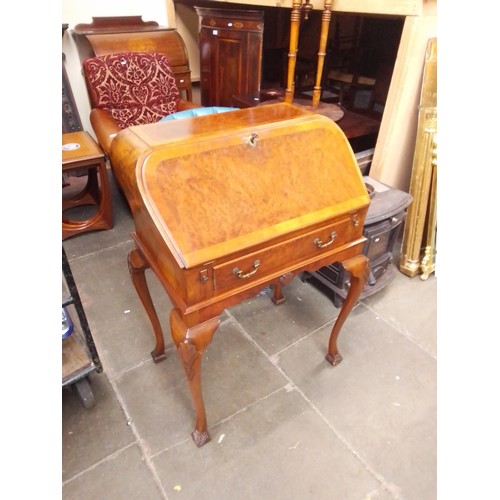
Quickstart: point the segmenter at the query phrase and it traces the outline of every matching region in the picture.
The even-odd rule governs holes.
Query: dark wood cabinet
[[[236,94],[244,94],[260,91],[261,79],[262,54],[264,23],[264,13],[259,11],[194,7],[200,19],[199,30],[201,105],[206,106],[232,106],[232,96]]]

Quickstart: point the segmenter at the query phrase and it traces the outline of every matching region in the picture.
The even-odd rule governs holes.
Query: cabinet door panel
[[[217,48],[216,53],[214,72],[216,72],[215,98],[220,106],[232,106],[232,95],[244,92],[244,82],[245,72],[244,63],[246,48],[245,37],[222,36],[217,37],[216,44]]]
[[[254,11],[239,11],[224,9],[216,9],[196,8],[201,19],[200,24],[199,38],[201,81],[201,103],[205,106],[233,106],[232,98],[234,94],[246,94],[260,91],[263,36],[263,13]]]

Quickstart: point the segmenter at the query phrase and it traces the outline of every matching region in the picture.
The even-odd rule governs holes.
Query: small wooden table
[[[65,173],[82,169],[88,168],[88,177],[84,189],[69,199],[63,199],[62,206],[62,239],[64,240],[72,236],[85,232],[104,229],[109,229],[113,228],[112,211],[109,182],[107,174],[105,155],[98,145],[86,131],[62,134],[62,172]],[[69,209],[87,205],[97,205],[98,209],[94,216],[84,220],[75,220],[65,216],[64,212]]]

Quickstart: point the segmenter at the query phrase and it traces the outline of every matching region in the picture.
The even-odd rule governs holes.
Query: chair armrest
[[[95,108],[91,110],[90,117],[90,121],[98,142],[105,153],[109,155],[112,142],[114,138],[121,130],[109,112]],[[178,111],[182,111],[184,110],[204,107],[193,103],[192,102],[181,99],[178,104]]]
[[[115,136],[121,130],[111,115],[105,110],[95,108],[91,110],[90,117],[90,121],[97,138],[97,140],[104,152],[109,155],[111,144]]]
[[[203,106],[196,104],[193,103],[193,102],[181,99],[180,100],[178,104],[178,111],[181,111],[189,109],[199,108],[203,107]]]

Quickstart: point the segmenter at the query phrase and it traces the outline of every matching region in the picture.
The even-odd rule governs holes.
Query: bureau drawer
[[[362,226],[356,222],[356,218],[347,217],[325,226],[301,235],[227,262],[214,265],[213,271],[214,289],[218,291],[237,287],[256,280],[260,280],[265,277],[307,260],[313,259],[342,246],[362,236]]]

